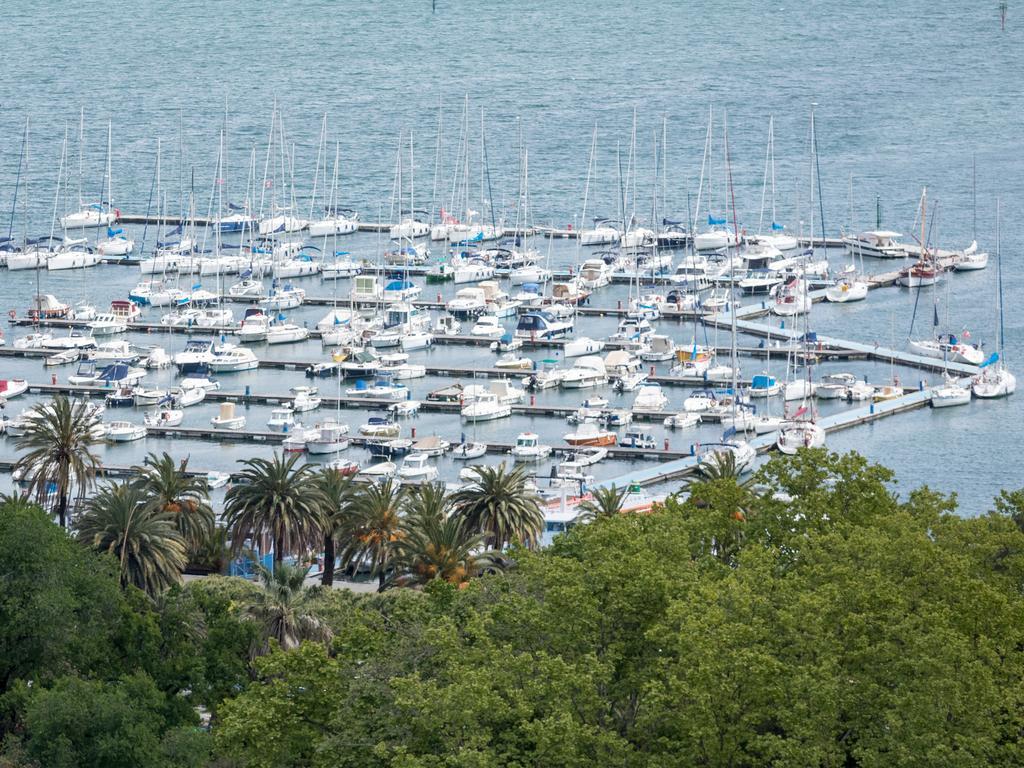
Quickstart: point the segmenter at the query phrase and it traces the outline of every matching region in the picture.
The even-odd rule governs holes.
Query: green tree
[[[141,673],[109,683],[64,676],[52,688],[40,690],[31,697],[25,716],[26,747],[27,753],[48,768],[135,768],[160,765],[160,740],[165,723],[162,715],[163,697],[151,679]]]
[[[17,680],[33,680],[44,686],[54,677],[69,669],[89,675],[99,670],[117,670],[122,655],[115,650],[115,632],[122,623],[124,604],[118,586],[115,564],[84,549],[53,523],[40,508],[16,501],[7,500],[0,504],[0,685],[0,696],[8,692]],[[0,717],[0,735],[5,727]]]
[[[284,650],[294,649],[304,640],[327,642],[331,635],[330,628],[319,619],[312,610],[311,589],[304,586],[307,570],[307,566],[276,563],[273,571],[259,564],[258,571],[262,588],[245,607],[245,615],[255,621],[260,629],[262,643],[258,653],[267,653],[272,639]]]
[[[92,486],[101,463],[92,449],[100,440],[93,431],[99,420],[91,411],[88,401],[83,400],[73,403],[63,395],[58,394],[49,402],[35,410],[24,433],[17,440],[17,448],[21,455],[15,465],[14,472],[20,474],[30,494],[44,507],[48,507],[51,495],[55,497],[55,510],[60,526],[66,528],[71,501],[80,502]]]
[[[273,544],[275,563],[280,563],[286,554],[307,550],[320,542],[326,525],[323,513],[325,502],[318,482],[315,468],[310,464],[297,465],[300,457],[297,453],[285,458],[276,453],[272,459],[255,458],[242,461],[243,469],[225,497],[226,522],[231,535],[233,549],[237,552],[244,548],[247,539],[257,539],[264,535],[268,536]]]
[[[625,499],[629,491],[628,486],[617,487],[612,486],[608,487],[599,487],[591,491],[591,498],[580,504],[578,509],[580,513],[577,518],[578,522],[592,521],[600,518],[613,517],[621,513],[624,505]]]
[[[213,532],[215,517],[209,502],[208,486],[205,478],[187,474],[188,458],[182,458],[179,465],[167,452],[161,455],[149,453],[141,466],[132,467],[138,476],[134,483],[158,510],[171,518],[191,553],[200,549]]]
[[[500,570],[503,565],[498,552],[485,550],[484,536],[469,527],[465,518],[454,515],[445,517],[431,514],[421,514],[408,517],[403,527],[403,533],[394,546],[394,562],[391,582],[398,586],[422,586],[436,579],[458,586],[464,585],[469,579],[487,571]]]
[[[338,540],[345,532],[351,529],[355,513],[360,497],[359,487],[353,482],[351,475],[346,475],[336,470],[324,469],[318,476],[318,483],[324,498],[324,515],[326,522],[324,528],[324,567],[322,575],[322,585],[333,586],[336,566]]]
[[[390,479],[382,483],[372,483],[364,487],[360,493],[347,528],[343,533],[344,543],[341,554],[341,560],[346,570],[355,570],[365,564],[369,566],[370,576],[378,578],[379,589],[383,591],[395,544],[402,534],[402,514],[405,491]]]
[[[133,585],[153,596],[180,581],[181,574],[187,562],[186,545],[176,525],[175,519],[152,503],[140,487],[130,484],[110,484],[98,492],[88,503],[76,526],[78,537],[85,544],[96,551],[113,555],[117,561],[121,586]]]
[[[453,502],[457,513],[467,519],[467,525],[484,533],[490,546],[499,551],[512,542],[534,545],[539,541],[543,528],[543,516],[538,496],[527,488],[528,475],[526,466],[520,465],[508,471],[504,463],[494,467],[485,466],[475,467],[475,476],[471,482],[454,494]]]

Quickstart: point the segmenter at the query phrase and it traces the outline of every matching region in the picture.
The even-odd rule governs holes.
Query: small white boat
[[[400,433],[401,427],[396,423],[387,419],[376,417],[371,417],[368,422],[361,425],[358,429],[360,434],[367,437],[382,438],[392,438],[397,437]]]
[[[477,321],[470,331],[470,336],[493,338],[499,338],[505,335],[506,331],[504,327],[497,318],[491,315],[482,315]]]
[[[169,393],[167,390],[155,388],[153,389],[148,389],[141,387],[137,387],[133,392],[134,404],[138,407],[147,407],[159,404],[168,397]]]
[[[208,362],[209,368],[214,372],[235,372],[253,370],[259,368],[259,360],[251,349],[244,347],[239,347],[232,344],[224,344],[213,348],[212,354]]]
[[[24,379],[0,379],[0,401],[5,401],[23,394],[28,388],[28,382]]]
[[[80,351],[75,349],[58,352],[45,358],[44,363],[45,366],[55,366],[68,364],[79,361],[81,355]]]
[[[180,409],[167,408],[152,411],[144,415],[144,422],[147,427],[175,427],[182,423],[184,416],[184,411]]]
[[[271,344],[292,343],[305,340],[309,338],[310,333],[308,329],[292,323],[273,323],[267,328],[265,340],[267,344]]]
[[[173,363],[172,359],[163,347],[156,346],[149,349],[148,355],[145,360],[145,367],[149,369],[162,369],[169,368]]]
[[[72,328],[67,336],[60,336],[42,340],[41,347],[45,349],[57,349],[61,350],[72,349],[86,349],[95,347],[97,343],[95,339],[87,329],[77,328]]]
[[[987,252],[978,252],[977,241],[973,241],[969,247],[960,254],[954,258],[954,271],[974,271],[984,269],[987,267],[989,256]]]
[[[701,421],[701,416],[697,413],[683,411],[665,418],[663,423],[666,428],[675,429],[687,429],[698,425]]]
[[[566,341],[563,350],[564,357],[569,358],[595,354],[603,350],[605,345],[603,341],[599,341],[585,337],[575,339]]]
[[[559,383],[561,388],[585,388],[606,385],[608,378],[604,362],[599,356],[587,356],[580,358],[572,368],[564,372]]]
[[[264,296],[264,285],[261,281],[250,278],[246,278],[228,288],[228,295],[234,298],[258,298]]]
[[[304,301],[306,294],[304,289],[290,286],[280,289],[272,289],[270,295],[259,300],[259,305],[266,311],[279,311],[299,307]]]
[[[853,278],[845,278],[840,280],[834,285],[826,289],[825,295],[827,300],[834,303],[845,303],[859,301],[866,299],[869,291],[869,287],[867,282]]]
[[[780,426],[776,444],[781,453],[792,455],[802,448],[815,448],[825,446],[825,430],[813,421],[787,421]]]
[[[236,415],[234,403],[227,402],[221,403],[218,415],[211,419],[211,423],[215,429],[236,430],[243,429],[246,423],[246,419],[244,415]]]
[[[179,381],[179,387],[183,390],[200,389],[205,391],[216,390],[220,390],[220,385],[219,381],[213,380],[207,377],[185,377]]]
[[[454,459],[463,460],[470,460],[484,456],[487,452],[487,444],[479,442],[463,442],[453,448],[451,454]]]
[[[552,451],[552,446],[540,443],[539,435],[529,432],[518,434],[515,444],[510,450],[510,454],[517,462],[535,462],[540,461],[548,457]]]
[[[314,410],[321,406],[322,400],[317,393],[317,388],[301,387],[293,388],[296,393],[295,397],[291,404],[292,409],[296,412],[304,412]]]
[[[34,332],[15,339],[12,345],[14,349],[22,350],[31,349],[38,349],[43,347],[43,343],[52,339],[52,333],[46,332]]]
[[[511,416],[511,406],[500,401],[497,395],[490,393],[485,393],[474,400],[464,405],[461,410],[461,418],[465,421],[472,422],[492,420]]]
[[[397,471],[397,477],[404,484],[411,484],[416,485],[434,482],[438,477],[438,469],[430,463],[430,457],[422,453],[413,453],[406,457]]]
[[[663,412],[668,405],[669,401],[659,384],[647,384],[639,387],[632,406],[633,412],[638,413],[645,412],[650,413]]]
[[[93,335],[107,335],[127,332],[128,327],[127,321],[122,317],[109,313],[98,314],[95,319],[87,323],[87,327]]]
[[[146,426],[124,421],[116,421],[108,424],[107,433],[106,438],[113,442],[129,442],[141,439],[146,437],[147,431]]]
[[[387,410],[396,418],[410,417],[418,413],[421,405],[420,401],[414,400],[407,400],[389,405]]]
[[[312,455],[322,455],[338,453],[348,448],[350,443],[348,436],[349,429],[348,425],[329,421],[317,426],[315,435],[309,436],[306,441],[305,447],[307,452]]]
[[[283,433],[291,431],[296,424],[292,408],[285,406],[272,409],[270,417],[267,422],[267,427],[270,431]]]
[[[411,449],[412,453],[417,453],[432,457],[438,457],[443,455],[452,447],[449,441],[435,435],[423,438],[413,443]]]
[[[947,377],[943,384],[931,389],[931,404],[933,408],[942,408],[969,404],[972,396],[971,388],[960,384],[954,379]]]
[[[231,479],[231,475],[227,472],[213,471],[208,471],[205,477],[207,488],[211,490],[220,488],[226,486]]]
[[[360,481],[380,481],[396,477],[397,466],[394,462],[386,461],[374,464],[359,470],[355,475],[355,480]]]

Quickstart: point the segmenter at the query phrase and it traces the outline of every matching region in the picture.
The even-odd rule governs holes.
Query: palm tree
[[[442,520],[450,515],[453,507],[453,498],[442,483],[429,483],[414,488],[409,491],[405,499],[405,511],[408,518],[430,518]]]
[[[714,453],[706,460],[699,463],[699,470],[705,480],[732,479],[739,483],[743,468],[737,465],[735,453],[730,450],[725,450]]]
[[[451,584],[461,585],[481,573],[502,568],[499,552],[485,550],[484,535],[469,527],[466,517],[452,515],[447,517],[425,514],[408,518],[401,537],[395,544],[392,582],[399,586],[423,585],[435,579],[441,579]]]
[[[494,467],[475,466],[476,477],[470,484],[454,494],[453,501],[457,514],[466,518],[468,527],[485,533],[489,546],[500,551],[509,543],[521,542],[531,546],[539,540],[544,522],[538,496],[527,488],[527,468],[521,465],[508,472],[503,464]]]
[[[245,615],[260,624],[263,643],[258,653],[266,653],[269,649],[269,641],[274,638],[285,651],[297,648],[303,640],[330,641],[331,629],[311,611],[312,591],[304,586],[307,569],[305,565],[289,565],[285,563],[276,563],[272,571],[260,563],[257,567],[262,589],[245,608]]]
[[[318,474],[317,481],[325,501],[324,515],[326,522],[323,535],[324,541],[324,568],[322,576],[322,585],[331,586],[334,580],[337,545],[339,537],[352,528],[354,515],[360,496],[359,489],[350,476],[336,470],[326,469]]]
[[[87,401],[72,402],[63,395],[56,395],[52,400],[35,411],[24,434],[17,441],[17,449],[22,453],[13,470],[21,476],[29,494],[44,508],[54,508],[47,502],[53,495],[56,502],[55,509],[61,527],[67,527],[69,508],[72,498],[79,504],[94,483],[96,473],[100,466],[99,459],[90,449],[100,441],[92,431],[99,419],[90,411]]]
[[[609,487],[600,487],[590,493],[592,498],[580,504],[578,508],[580,513],[576,519],[580,522],[589,522],[601,518],[608,518],[618,516],[622,511],[626,497],[629,492],[628,486],[618,487],[613,486]]]
[[[402,536],[402,510],[405,492],[401,487],[388,480],[383,483],[373,483],[363,488],[353,509],[353,513],[347,528],[342,534],[345,540],[341,556],[345,568],[354,568],[365,562],[369,562],[371,576],[376,576],[379,581],[379,590],[383,590],[395,543]]]
[[[100,490],[88,503],[76,526],[79,540],[96,551],[110,553],[117,559],[121,586],[133,585],[154,596],[178,581],[187,562],[186,544],[170,515],[152,505],[144,492],[132,484],[110,484]]]
[[[324,501],[314,467],[308,464],[296,467],[299,457],[298,453],[286,458],[275,454],[271,460],[256,458],[242,461],[244,468],[239,474],[238,482],[229,489],[225,497],[226,524],[231,534],[233,550],[237,552],[243,548],[246,540],[268,535],[273,543],[275,563],[280,563],[286,552],[308,549],[320,540],[325,524],[323,513]]]
[[[148,498],[153,505],[173,518],[177,528],[191,552],[199,550],[213,531],[215,516],[209,502],[208,487],[205,478],[187,475],[188,458],[181,459],[179,466],[166,451],[162,456],[152,453],[148,454],[142,466],[136,466],[131,469],[139,475],[134,483]]]

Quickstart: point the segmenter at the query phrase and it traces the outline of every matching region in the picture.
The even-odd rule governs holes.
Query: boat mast
[[[733,404],[733,429],[735,430],[739,399],[738,384],[738,359],[737,336],[737,324],[735,300],[735,258],[730,255],[729,260],[730,280],[729,309],[730,313],[732,386]],[[732,180],[728,146],[727,111],[723,115],[723,142],[728,188],[728,193],[731,197],[736,251],[739,252],[739,229],[736,215],[735,198]]]
[[[325,112],[323,116],[322,125],[318,146],[313,187],[310,204],[310,210],[309,219],[312,221],[314,217],[315,201],[318,187],[320,167],[323,155],[326,138],[327,124],[327,113]]]

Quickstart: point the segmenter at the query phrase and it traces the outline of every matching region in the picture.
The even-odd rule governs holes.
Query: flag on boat
[[[708,216],[708,226],[716,226],[723,225],[727,222],[725,218],[719,219],[714,218],[710,213]]]

